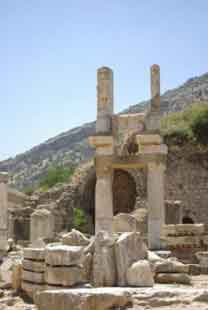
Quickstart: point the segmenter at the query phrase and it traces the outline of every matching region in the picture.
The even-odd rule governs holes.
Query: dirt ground
[[[132,293],[133,301],[133,306],[127,308],[126,310],[147,310],[151,309],[158,310],[208,310],[208,275],[201,275],[192,277],[192,286],[176,285],[162,285],[156,284],[153,289],[147,288],[135,288],[133,295]],[[27,298],[19,296],[10,290],[0,290],[0,310],[37,310],[37,307],[29,302]],[[113,309],[115,310],[121,310],[120,309]]]

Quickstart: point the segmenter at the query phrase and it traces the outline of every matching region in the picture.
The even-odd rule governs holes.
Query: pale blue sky
[[[96,68],[105,65],[113,68],[115,79],[115,110],[119,111],[149,97],[149,66],[153,63],[160,63],[161,69],[162,91],[178,86],[187,79],[193,76],[202,74],[208,71],[208,0],[107,0],[103,1],[84,0],[0,0],[0,142],[0,160],[24,151],[55,135],[81,124],[95,119],[96,113]]]

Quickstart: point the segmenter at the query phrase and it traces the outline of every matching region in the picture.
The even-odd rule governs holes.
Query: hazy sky
[[[161,77],[162,91],[178,86],[188,78],[208,72],[208,0],[101,0],[0,0],[0,160],[24,151],[41,142],[73,127],[95,119],[96,113],[96,69],[104,65],[109,66],[114,70],[115,84],[115,110],[119,111],[149,97],[149,66],[154,63],[159,63],[161,67]]]

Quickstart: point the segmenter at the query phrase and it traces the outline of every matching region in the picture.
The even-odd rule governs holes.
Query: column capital
[[[6,172],[0,172],[0,183],[8,183],[9,177],[8,173]]]

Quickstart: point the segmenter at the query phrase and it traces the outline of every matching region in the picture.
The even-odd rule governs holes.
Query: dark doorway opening
[[[194,224],[194,222],[192,218],[188,216],[184,216],[182,220],[182,223],[185,224]]]
[[[114,172],[113,185],[112,192],[113,190],[113,197],[114,215],[121,213],[128,213],[133,211],[135,206],[137,193],[136,188],[136,184],[134,179],[132,175],[128,172],[117,168]],[[93,171],[88,177],[82,191],[80,205],[81,207],[91,219],[94,226],[95,224],[95,198],[96,176],[95,171]]]
[[[28,241],[30,238],[30,222],[28,218],[28,220],[16,219],[15,218],[14,225],[14,231],[15,241]]]

